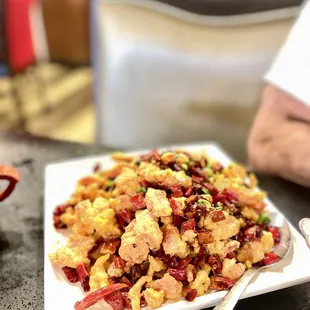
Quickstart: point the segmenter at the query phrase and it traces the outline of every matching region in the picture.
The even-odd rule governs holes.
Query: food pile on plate
[[[54,224],[56,229],[70,229],[70,234],[67,245],[50,254],[50,258],[53,263],[61,266],[68,281],[72,283],[79,282],[85,292],[89,292],[85,298],[74,305],[76,310],[86,309],[101,300],[107,302],[114,310],[127,309],[137,310],[144,306],[158,309],[166,300],[177,301],[183,298],[191,302],[197,297],[216,290],[227,290],[254,264],[266,265],[279,260],[278,256],[271,252],[273,245],[279,242],[280,234],[278,228],[269,226],[269,218],[264,213],[266,193],[256,188],[257,182],[254,174],[248,174],[242,166],[233,163],[226,167],[203,154],[190,154],[184,151],[153,151],[141,156],[124,155],[119,153],[112,155],[116,165],[110,169],[102,169],[99,164],[95,165],[93,174],[80,179],[72,196],[66,203],[57,207],[54,212]]]

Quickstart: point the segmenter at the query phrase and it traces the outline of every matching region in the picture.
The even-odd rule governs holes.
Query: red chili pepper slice
[[[116,291],[127,287],[127,285],[122,283],[120,284],[112,284],[103,288],[101,288],[89,294],[83,299],[82,300],[75,303],[74,308],[76,310],[84,310],[90,307],[99,301],[106,298],[107,296]]]
[[[0,202],[5,200],[13,191],[20,178],[18,170],[16,168],[9,166],[0,165],[0,180],[5,180],[9,181],[9,184],[7,188],[2,192],[0,192]]]

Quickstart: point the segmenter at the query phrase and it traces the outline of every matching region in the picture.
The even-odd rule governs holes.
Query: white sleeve
[[[302,11],[300,16],[290,33],[285,43],[269,71],[265,77],[265,81],[266,81],[282,89],[306,104],[310,105],[310,0],[309,0]]]

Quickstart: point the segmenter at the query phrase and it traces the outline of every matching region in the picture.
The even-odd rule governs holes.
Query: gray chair
[[[227,16],[227,12],[221,16],[200,14],[196,8],[192,12],[170,5],[177,3],[184,6],[189,0],[176,1],[170,0],[155,1],[151,0],[96,0],[92,2],[91,23],[92,61],[95,77],[94,91],[97,119],[97,135],[98,141],[112,147],[122,148],[153,147],[161,144],[180,143],[212,139],[220,142],[228,136],[239,135],[244,141],[259,100],[263,77],[284,40],[299,10],[296,0],[292,6],[277,9],[271,9],[252,12],[248,9],[241,14]],[[215,1],[197,0],[192,3],[202,3],[214,5]]]

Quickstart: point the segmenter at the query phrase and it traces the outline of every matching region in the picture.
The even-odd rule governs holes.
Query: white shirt
[[[309,105],[310,105],[310,0],[308,0],[300,16],[289,35],[284,45],[280,51],[271,68],[265,77],[266,81],[282,89],[298,99]]]

